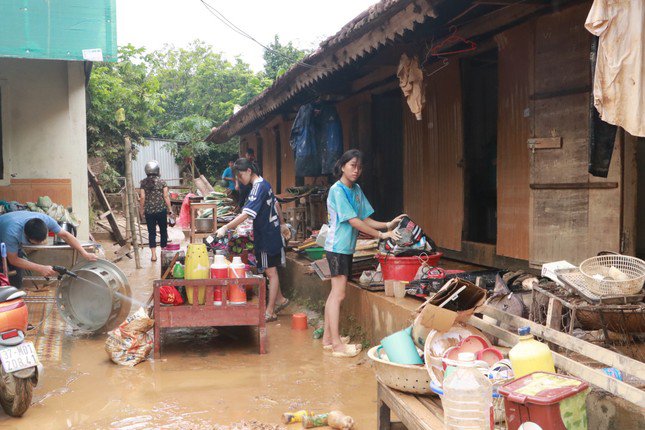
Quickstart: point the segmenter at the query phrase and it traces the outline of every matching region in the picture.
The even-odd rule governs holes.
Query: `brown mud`
[[[63,322],[51,303],[29,303],[30,319],[38,328],[30,333],[30,339],[36,343],[45,371],[35,391],[31,407],[22,419],[10,418],[0,411],[0,429],[115,429],[128,430],[151,429],[277,429],[283,412],[305,409],[320,413],[338,409],[354,418],[359,428],[367,429],[376,427],[376,384],[374,374],[364,353],[353,359],[335,358],[322,350],[321,341],[312,339],[312,329],[294,332],[290,327],[290,309],[283,311],[278,321],[268,325],[269,354],[259,356],[255,331],[251,328],[197,329],[176,329],[166,334],[162,359],[148,360],[131,369],[110,362],[104,349],[105,335],[90,336],[73,330]],[[148,249],[142,251],[142,269],[136,270],[133,260],[124,259],[119,265],[129,278],[135,301],[146,302],[151,292],[151,281],[159,276],[159,261],[151,263]],[[39,322],[48,315],[42,326]],[[299,423],[289,428],[300,428]]]

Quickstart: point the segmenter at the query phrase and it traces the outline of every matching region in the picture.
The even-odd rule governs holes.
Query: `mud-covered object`
[[[140,308],[137,312],[129,317],[118,327],[114,330],[109,332],[106,342],[105,347],[107,354],[114,363],[131,367],[144,361],[153,349],[153,336],[151,331],[154,326],[154,320],[150,318],[144,309]]]
[[[513,294],[503,277],[498,274],[496,278],[495,288],[488,302],[488,305],[513,315],[519,316],[524,318],[528,316],[528,308],[524,302],[521,294]]]

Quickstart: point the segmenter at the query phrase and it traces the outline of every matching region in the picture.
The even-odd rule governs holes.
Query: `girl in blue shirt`
[[[401,215],[388,223],[376,221],[370,218],[374,211],[357,182],[362,172],[362,153],[354,149],[344,153],[335,165],[334,174],[339,180],[330,188],[327,201],[329,224],[329,231],[325,243],[326,257],[328,261],[332,278],[332,287],[325,306],[323,345],[325,349],[332,350],[335,357],[352,357],[357,355],[362,349],[360,344],[346,344],[350,339],[341,339],[339,332],[339,321],[340,307],[345,295],[347,281],[351,273],[353,256],[359,231],[381,240],[391,238],[398,240],[401,236],[394,230],[405,215]]]

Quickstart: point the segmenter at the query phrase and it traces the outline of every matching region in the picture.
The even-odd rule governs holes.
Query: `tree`
[[[267,77],[273,81],[283,74],[294,64],[301,60],[311,52],[307,50],[301,50],[295,47],[291,41],[286,44],[282,44],[277,33],[274,37],[274,41],[264,51],[263,57],[265,62],[264,70]]]
[[[124,136],[129,135],[135,145],[145,143],[144,136],[149,136],[156,121],[155,116],[161,114],[162,110],[160,103],[162,97],[159,91],[159,84],[156,78],[147,75],[145,50],[128,45],[119,48],[119,63],[96,63],[93,68],[88,89],[90,103],[87,114],[87,129],[88,155],[105,159],[110,167],[101,178],[105,187],[110,190],[117,186],[115,178],[124,172]],[[117,113],[120,109],[125,115],[124,121],[117,121]]]

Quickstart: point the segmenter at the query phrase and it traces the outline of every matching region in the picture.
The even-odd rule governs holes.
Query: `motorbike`
[[[42,373],[42,367],[40,363],[33,343],[25,340],[28,324],[28,309],[24,300],[26,293],[12,286],[0,287],[0,404],[7,414],[14,417],[21,417],[29,407],[31,403],[33,388],[37,385],[39,373]],[[2,257],[6,262],[6,249],[2,242]],[[4,263],[5,275],[7,270]]]
[[[27,293],[14,287],[8,286],[0,288],[0,404],[7,414],[14,417],[21,417],[30,406],[33,388],[37,385],[40,363],[33,343],[25,340],[28,322],[28,310],[23,298]]]

